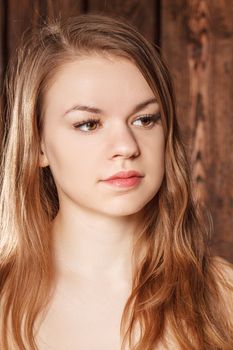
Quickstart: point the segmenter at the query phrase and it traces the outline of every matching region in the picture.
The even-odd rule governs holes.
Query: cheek
[[[153,164],[157,167],[159,163],[163,163],[164,162],[165,152],[165,139],[164,134],[162,128],[158,128],[155,133],[141,140],[141,146],[147,159],[150,159],[151,166]]]
[[[156,154],[156,158],[158,159],[157,161],[160,165],[162,170],[164,170],[165,162],[165,141],[163,136],[157,146],[156,150],[157,150]]]
[[[59,132],[61,133],[56,133],[56,135],[53,139],[47,140],[47,147],[46,151],[50,167],[55,179],[60,179],[59,183],[60,182],[69,181],[76,181],[76,179],[84,181],[91,173],[93,176],[93,171],[96,170],[96,157],[92,147],[86,147],[83,142],[79,141],[78,140],[76,135],[72,135],[65,133]]]
[[[164,175],[165,163],[165,141],[164,136],[162,133],[158,135],[150,148],[154,151],[148,152],[148,156],[150,153],[150,155],[147,159],[147,163],[150,164],[151,174],[155,182],[162,181],[163,175]]]

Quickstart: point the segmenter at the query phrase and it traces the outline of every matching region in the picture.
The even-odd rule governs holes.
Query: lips
[[[133,170],[129,170],[131,171],[121,171],[115,174],[110,177],[105,179],[105,181],[116,179],[125,179],[133,177],[143,177],[143,176],[140,172]]]

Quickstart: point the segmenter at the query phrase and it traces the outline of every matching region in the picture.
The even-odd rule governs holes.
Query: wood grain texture
[[[110,14],[120,18],[125,19],[130,22],[137,27],[142,34],[149,40],[158,43],[159,39],[158,20],[159,15],[158,12],[158,2],[153,0],[147,0],[146,2],[142,0],[110,0],[112,1],[107,0],[103,1],[99,0],[88,0],[88,12],[93,12],[105,14]]]
[[[84,0],[69,0],[65,1],[61,0],[54,1],[52,0],[20,0],[20,7],[17,1],[13,0],[7,0],[8,4],[7,28],[8,38],[8,42],[9,56],[15,53],[15,49],[19,44],[22,34],[28,27],[32,28],[36,25],[42,23],[49,18],[50,19],[57,17],[65,17],[80,14],[82,11]]]
[[[231,68],[233,59],[232,35],[233,37],[232,22],[232,1],[223,0],[216,2],[200,0],[164,0],[162,8],[162,26],[161,30],[162,50],[172,72],[177,95],[178,116],[184,133],[192,166],[192,173],[198,198],[205,203],[212,215],[214,227],[213,246],[214,252],[233,262],[233,136],[233,119],[232,115],[233,103],[232,95],[233,89]]]
[[[64,17],[75,16],[80,14],[84,12],[86,0],[67,0],[66,1],[62,0],[55,0],[57,1],[51,0],[46,0],[47,12],[47,16],[52,18],[57,17]]]
[[[1,0],[0,3],[0,91],[1,93],[3,78],[5,67],[6,60],[5,59],[5,49],[4,45],[5,45],[5,23],[5,7],[3,2]]]
[[[7,35],[7,55],[8,61],[11,56],[15,54],[15,51],[19,44],[23,32],[29,27],[33,27],[33,25],[37,23],[38,18],[43,18],[44,13],[41,11],[40,2],[39,0],[32,1],[28,0],[20,0],[20,7],[18,2],[14,0],[7,0],[7,21],[6,25]]]

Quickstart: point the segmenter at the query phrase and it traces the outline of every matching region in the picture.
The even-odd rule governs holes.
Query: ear
[[[43,140],[42,140],[40,145],[40,149],[39,164],[40,167],[45,167],[49,165],[49,163],[46,155],[45,148]]]

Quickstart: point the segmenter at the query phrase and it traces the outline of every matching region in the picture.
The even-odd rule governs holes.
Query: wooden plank
[[[142,34],[150,41],[158,43],[159,41],[159,12],[158,1],[150,0],[146,0],[146,6],[144,0],[111,0],[113,1],[107,0],[103,1],[99,0],[88,0],[88,11],[95,13],[108,14],[123,18],[130,22],[137,27]]]
[[[56,0],[58,1],[50,0],[43,0],[46,2],[47,8],[47,16],[51,18],[58,17],[64,17],[75,16],[80,14],[83,13],[84,3],[84,2],[88,0],[65,0],[67,1],[61,0]]]
[[[232,111],[233,107],[232,92],[232,83],[231,68],[233,55],[232,40],[233,32],[232,28],[233,8],[231,1],[223,0],[216,2],[200,0],[163,0],[162,5],[162,21],[163,25],[161,29],[162,51],[171,69],[174,80],[177,95],[178,115],[189,149],[189,154],[192,165],[193,178],[196,185],[196,192],[199,199],[203,201],[211,211],[214,225],[213,251],[233,262],[233,171],[233,124]]]
[[[209,108],[210,115],[209,132],[209,171],[208,175],[211,179],[208,183],[209,203],[214,203],[213,210],[213,215],[216,232],[214,242],[216,249],[221,255],[229,257],[233,262],[233,115],[232,117],[233,103],[232,65],[233,59],[233,3],[229,0],[224,0],[213,2],[209,0],[208,4],[210,12],[212,45],[211,50],[211,68],[209,86],[210,103]]]
[[[18,2],[14,0],[8,0],[7,23],[7,37],[8,55],[8,59],[15,54],[15,51],[19,44],[22,34],[30,25],[31,28],[35,22],[35,18],[40,15],[39,12],[39,0],[32,1],[28,0],[20,0],[20,7]]]
[[[5,50],[4,46],[5,42],[5,5],[3,1],[0,1],[0,92],[1,92],[4,75],[6,59],[5,58]]]
[[[83,4],[83,0],[69,0],[65,1],[61,0],[56,1],[50,0],[20,0],[20,7],[17,1],[13,0],[8,0],[8,11],[7,26],[8,36],[9,56],[15,52],[15,48],[18,46],[22,34],[29,26],[32,28],[37,24],[43,22],[48,18],[53,18],[59,16],[67,16],[80,14],[82,12]]]
[[[2,112],[4,104],[3,98],[1,94],[2,94],[3,81],[4,77],[5,62],[4,57],[4,11],[4,5],[2,1],[0,1],[0,125],[2,125],[2,123],[4,120],[3,114]],[[3,139],[3,128],[0,128],[0,159],[2,159],[2,148],[1,144]]]

